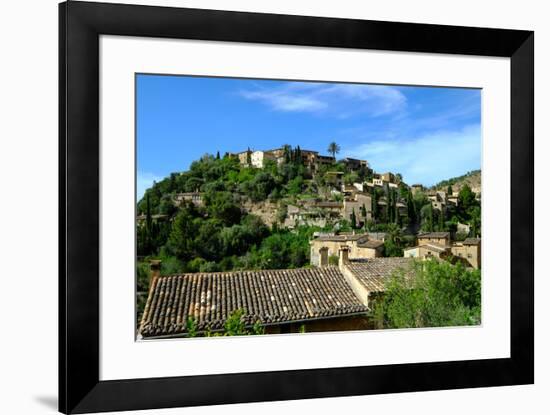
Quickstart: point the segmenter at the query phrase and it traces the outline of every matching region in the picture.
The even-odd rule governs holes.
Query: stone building
[[[429,199],[431,203],[433,208],[440,211],[444,211],[448,203],[447,196],[446,192],[441,191],[437,191],[437,192],[428,195],[428,199]]]
[[[278,164],[282,164],[285,159],[285,152],[284,148],[275,148],[277,149],[265,150],[259,150],[253,151],[249,149],[247,151],[241,152],[236,154],[241,165],[259,168],[264,168],[268,159]],[[302,164],[311,171],[317,171],[322,165],[331,165],[335,162],[335,158],[331,156],[320,155],[317,151],[308,150],[300,150]]]
[[[452,254],[456,257],[463,259],[472,267],[476,269],[481,269],[481,238],[467,238],[461,242],[456,242],[452,244],[451,250]]]
[[[450,233],[448,232],[431,232],[427,233],[424,233],[417,236],[418,241],[418,245],[433,244],[437,244],[444,247],[449,247],[451,242]]]
[[[387,173],[380,174],[380,180],[381,178],[384,182],[395,183],[395,176],[394,174],[390,172],[385,172]]]
[[[356,193],[350,197],[346,197],[343,202],[343,210],[342,215],[344,219],[349,220],[354,212],[355,213],[357,226],[361,227],[368,221],[372,219],[372,200],[370,194]]]
[[[468,238],[461,242],[451,242],[449,232],[433,232],[418,236],[418,246],[407,248],[404,251],[404,257],[410,258],[425,259],[433,258],[449,260],[452,263],[461,262],[466,266],[476,269],[481,269],[481,240],[478,238]]]
[[[353,171],[356,171],[361,169],[362,168],[368,169],[369,166],[367,161],[358,159],[350,158],[349,157],[341,160],[342,163],[349,169]]]
[[[343,245],[339,251],[338,266],[325,264],[318,268],[201,273],[161,276],[158,262],[152,265],[150,288],[138,331],[138,339],[187,337],[187,323],[190,318],[195,321],[198,333],[223,331],[224,325],[233,312],[239,310],[243,312],[242,320],[246,327],[251,327],[256,323],[262,324],[266,333],[293,333],[305,328],[305,332],[326,331],[357,330],[373,328],[366,315],[373,295],[383,291],[388,278],[396,272],[410,272],[410,260],[403,258],[376,258],[354,263],[349,257],[349,248]]]
[[[327,235],[322,235],[310,241],[310,263],[314,266],[319,266],[323,265],[323,256],[326,252],[326,260],[337,255],[342,246],[347,246],[349,249],[349,257],[353,259],[364,259],[381,257],[384,242],[370,238],[365,234],[345,234],[335,235],[329,234]]]
[[[197,206],[201,206],[203,205],[203,201],[202,194],[199,192],[188,192],[184,193],[178,193],[174,195],[173,200],[175,206],[177,207],[181,205],[184,201],[188,201],[192,203]]]
[[[450,258],[452,255],[449,247],[445,247],[435,243],[428,243],[423,245],[407,248],[404,249],[404,258],[431,259],[429,258],[443,259]]]

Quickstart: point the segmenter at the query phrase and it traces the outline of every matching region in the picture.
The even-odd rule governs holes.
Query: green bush
[[[481,323],[481,276],[480,271],[467,269],[460,264],[454,265],[445,262],[434,260],[415,262],[411,273],[401,272],[395,273],[385,287],[385,292],[375,299],[371,316],[374,320],[377,328],[405,328],[477,325]]]

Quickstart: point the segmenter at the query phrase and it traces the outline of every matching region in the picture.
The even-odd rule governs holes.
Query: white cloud
[[[137,173],[137,181],[136,185],[137,201],[139,201],[143,196],[146,190],[152,186],[154,181],[155,182],[162,180],[162,177],[152,173],[139,171]]]
[[[346,118],[357,114],[368,115],[373,117],[395,113],[405,108],[407,99],[404,94],[395,87],[379,85],[306,83],[290,83],[272,88],[257,88],[253,90],[240,91],[240,95],[246,99],[259,101],[267,105],[276,111],[289,112],[305,112],[332,115],[341,118]]]
[[[343,156],[362,158],[368,160],[370,165],[378,172],[389,171],[402,174],[404,179],[408,184],[419,183],[428,186],[432,185],[442,180],[461,175],[468,171],[480,168],[481,164],[481,131],[479,125],[470,125],[458,131],[441,131],[406,140],[400,139],[377,140],[352,148],[343,149]]]

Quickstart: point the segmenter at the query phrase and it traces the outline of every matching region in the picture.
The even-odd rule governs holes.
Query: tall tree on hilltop
[[[334,141],[330,143],[327,150],[333,157],[334,159],[336,156],[336,154],[340,152],[340,146]]]
[[[291,159],[292,148],[291,147],[289,144],[284,144],[282,148],[283,148],[284,159],[285,163],[290,163]]]
[[[300,146],[296,146],[296,147],[294,150],[294,164],[297,166],[301,166],[302,164],[302,148],[301,150]]]

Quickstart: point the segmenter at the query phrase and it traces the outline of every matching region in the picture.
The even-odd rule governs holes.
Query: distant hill
[[[437,190],[441,190],[446,191],[449,185],[452,185],[453,192],[457,192],[461,189],[464,184],[466,184],[477,194],[481,193],[481,170],[475,170],[467,173],[461,176],[456,177],[441,181],[432,187],[432,189]]]

